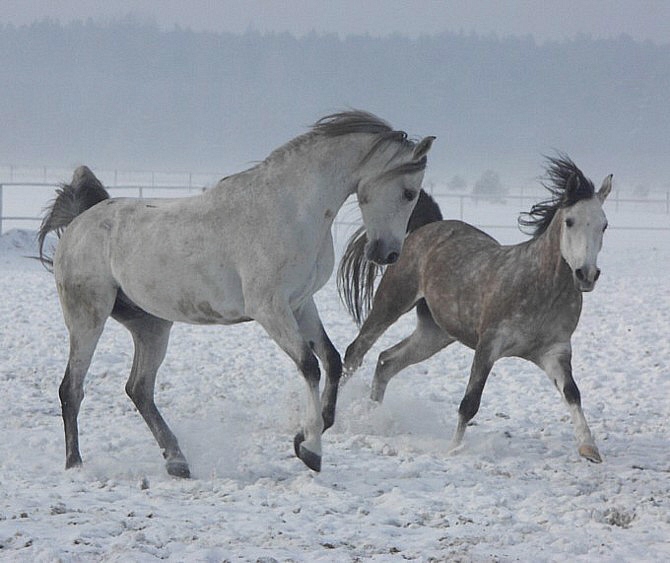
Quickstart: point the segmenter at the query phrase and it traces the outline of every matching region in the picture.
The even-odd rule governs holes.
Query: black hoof
[[[314,453],[308,450],[301,445],[299,449],[300,451],[298,456],[303,462],[309,468],[316,472],[321,472],[321,456]]]
[[[305,437],[302,431],[296,434],[294,438],[294,450],[296,457],[300,458],[300,446],[303,441],[304,443]]]
[[[295,455],[305,463],[305,465],[314,471],[320,472],[321,468],[321,456],[314,453],[302,446],[305,439],[303,432],[298,432],[294,438],[294,447]]]
[[[176,477],[183,478],[191,478],[190,471],[188,465],[185,461],[171,461],[166,464],[168,474]]]

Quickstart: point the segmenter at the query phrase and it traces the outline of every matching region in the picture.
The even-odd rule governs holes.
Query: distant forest
[[[107,23],[86,22],[64,25],[49,20],[23,27],[0,26],[0,163],[68,166],[83,162],[98,166],[221,171],[222,175],[249,166],[326,114],[352,107],[370,110],[414,136],[437,135],[429,170],[446,178],[457,174],[472,179],[484,169],[500,169],[502,177],[524,177],[541,172],[541,155],[560,148],[584,166],[596,167],[597,181],[610,171],[623,170],[628,180],[668,184],[670,163],[670,46],[636,42],[626,36],[604,41],[581,36],[569,41],[538,43],[530,37],[510,38],[449,33],[412,39],[399,35],[380,38],[362,36],[263,34],[198,33],[178,28],[168,31],[130,19]]]

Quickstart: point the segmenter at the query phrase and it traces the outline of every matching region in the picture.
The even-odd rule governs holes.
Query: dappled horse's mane
[[[416,144],[409,140],[406,132],[395,130],[387,122],[371,113],[360,110],[352,110],[324,116],[311,126],[310,131],[295,138],[272,152],[266,160],[281,158],[290,150],[297,148],[318,135],[322,135],[326,137],[336,137],[359,133],[374,134],[377,138],[361,161],[362,166],[379,150],[393,143],[397,144],[398,150],[388,161],[392,161],[401,151],[413,148]],[[400,174],[411,173],[425,169],[427,159],[420,159],[419,161],[402,165],[388,171],[384,174]]]
[[[547,229],[558,209],[569,207],[581,200],[593,198],[595,191],[593,182],[587,178],[569,157],[564,154],[560,154],[556,157],[547,157],[548,166],[544,180],[542,184],[551,194],[550,198],[534,205],[529,212],[522,213],[518,220],[520,227],[529,227],[529,234],[536,238],[543,234]],[[573,179],[577,183],[570,186]]]

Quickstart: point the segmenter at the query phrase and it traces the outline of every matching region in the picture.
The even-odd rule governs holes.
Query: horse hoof
[[[294,438],[294,450],[296,457],[300,458],[300,446],[305,439],[304,433],[301,431],[296,434]]]
[[[83,464],[81,458],[77,458],[79,459],[70,459],[66,460],[65,470],[66,469],[67,470],[72,469],[81,468]]]
[[[381,404],[383,401],[384,395],[384,391],[382,391],[378,389],[373,387],[370,394],[370,400],[372,401],[376,404]]]
[[[301,445],[299,448],[299,453],[298,457],[304,462],[307,467],[316,472],[321,472],[321,456],[312,452]]]
[[[168,474],[175,477],[184,478],[191,478],[189,467],[185,461],[173,460],[175,461],[169,461],[166,465]]]
[[[294,438],[294,450],[297,457],[303,461],[307,467],[319,473],[321,469],[321,456],[312,452],[303,446],[303,443],[305,439],[303,432],[298,432]]]
[[[585,444],[580,446],[578,450],[580,455],[581,456],[594,463],[601,463],[602,459],[596,446],[589,445]]]
[[[447,454],[448,456],[452,456],[457,455],[463,451],[464,449],[464,444],[460,443],[462,444],[458,444],[454,445],[452,444],[448,447]]]

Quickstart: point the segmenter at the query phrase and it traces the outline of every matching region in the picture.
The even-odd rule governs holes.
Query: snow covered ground
[[[462,452],[446,455],[473,352],[457,344],[392,380],[383,406],[372,406],[367,397],[377,354],[411,330],[413,318],[408,316],[386,334],[341,392],[336,425],[324,437],[323,472],[315,475],[293,456],[292,438],[300,423],[304,385],[290,361],[255,323],[225,328],[176,325],[157,385],[157,403],[178,436],[195,478],[187,481],[169,477],[152,436],[123,391],[133,354],[129,335],[113,321],[108,324],[89,372],[80,422],[83,469],[65,472],[63,434],[57,390],[67,358],[67,338],[52,278],[37,262],[21,257],[32,253],[34,232],[13,231],[0,238],[0,559],[16,561],[404,561],[670,561],[670,233],[616,230],[617,223],[647,221],[644,217],[618,217],[610,213],[610,224],[600,262],[603,274],[594,293],[586,295],[582,319],[574,339],[574,370],[586,413],[605,461],[597,466],[578,457],[567,410],[547,378],[531,364],[512,359],[496,363]],[[356,333],[330,282],[316,297],[325,323],[336,346],[343,352]],[[518,232],[492,233],[520,240]]]

